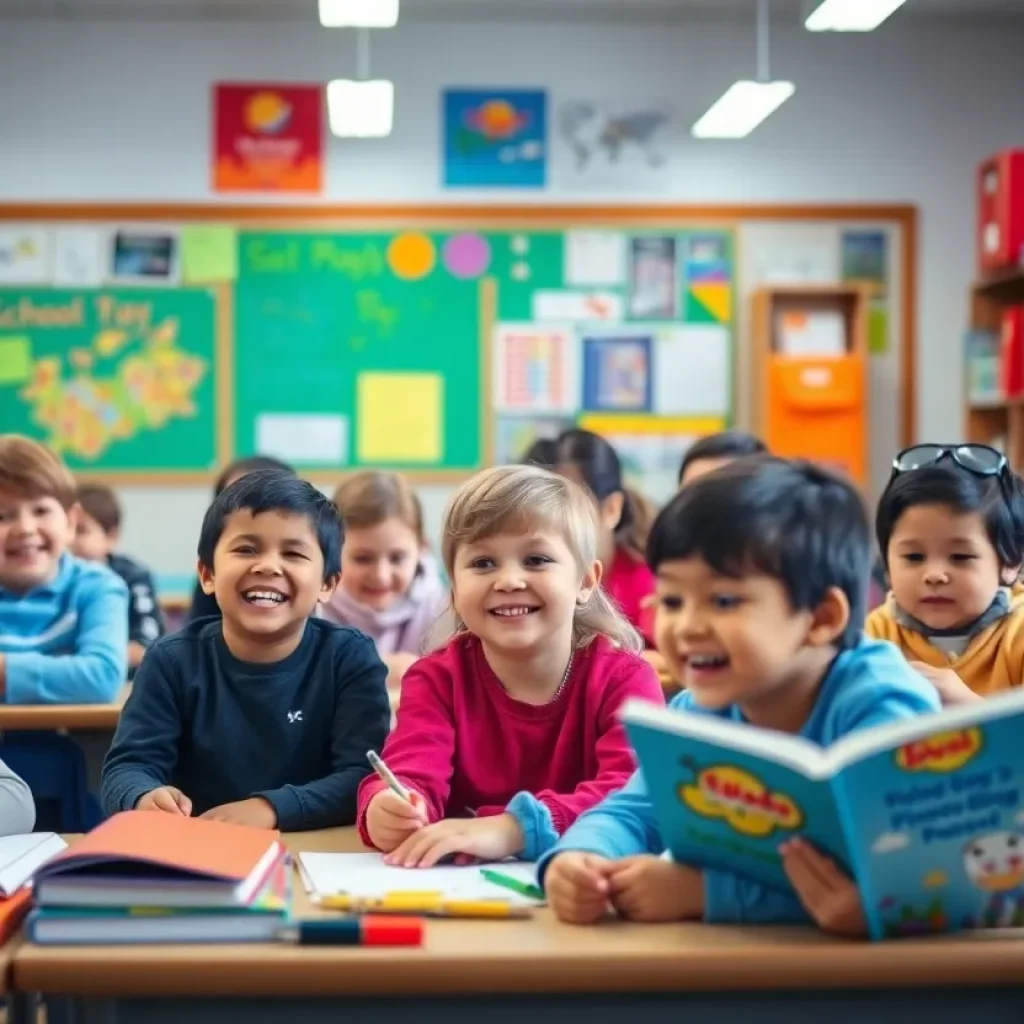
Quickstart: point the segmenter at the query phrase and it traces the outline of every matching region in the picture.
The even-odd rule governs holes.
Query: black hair
[[[767,447],[758,437],[746,431],[731,429],[703,437],[693,444],[684,455],[679,469],[678,480],[680,485],[689,466],[696,462],[706,459],[730,459],[768,453]]]
[[[295,470],[282,460],[270,456],[256,455],[235,460],[222,470],[216,479],[214,486],[214,498],[221,494],[233,479],[239,478],[249,473],[266,470],[273,470],[295,476]]]
[[[658,516],[652,528],[647,551],[648,564],[655,573],[663,562],[699,556],[717,573],[735,577],[754,570],[780,580],[795,611],[814,610],[832,587],[842,590],[850,605],[850,617],[846,628],[835,644],[842,650],[856,645],[866,613],[871,544],[868,516],[860,495],[849,482],[809,462],[762,456],[741,458],[682,489]]]
[[[625,485],[619,454],[606,439],[595,433],[581,429],[570,429],[561,433],[555,441],[553,468],[563,465],[573,466],[586,486],[600,502],[616,493],[622,493],[623,499],[620,520],[614,531],[616,545],[630,550],[638,557],[642,557],[646,546],[648,518],[639,506],[639,496]]]
[[[254,516],[272,511],[305,517],[315,533],[324,561],[324,582],[340,573],[340,555],[343,539],[343,529],[336,506],[321,492],[307,481],[276,469],[252,471],[228,486],[214,501],[207,511],[201,528],[198,549],[199,560],[205,566],[212,567],[215,548],[222,535],[227,517],[240,510],[249,510]]]
[[[938,463],[895,475],[880,498],[875,519],[876,536],[882,558],[888,568],[888,547],[898,521],[909,508],[927,505],[940,505],[962,514],[977,513],[983,521],[987,534],[1002,567],[1015,567],[1024,562],[1024,498],[1020,479],[1013,473],[983,477],[964,469],[951,460],[945,459]]]
[[[537,438],[526,450],[519,459],[520,464],[541,466],[540,467],[550,469],[555,465],[557,457],[557,440],[550,438]]]

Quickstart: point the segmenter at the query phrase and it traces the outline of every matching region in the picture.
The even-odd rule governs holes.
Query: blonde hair
[[[55,498],[65,510],[70,509],[76,500],[76,487],[74,478],[71,472],[54,452],[39,442],[18,434],[0,435],[0,490],[31,499],[47,497]]]
[[[447,506],[442,537],[442,557],[449,579],[454,580],[454,564],[458,548],[504,532],[517,533],[539,528],[554,530],[562,537],[572,554],[581,573],[589,569],[597,557],[600,532],[597,509],[591,495],[565,477],[533,465],[495,467],[478,473],[458,490]],[[637,652],[643,649],[640,636],[600,587],[595,589],[586,602],[577,606],[574,618],[574,647],[585,646],[601,635],[622,649]],[[462,632],[467,628],[455,613],[455,634]]]
[[[421,544],[425,544],[422,507],[417,495],[405,478],[397,474],[380,471],[368,471],[355,474],[345,480],[335,491],[332,502],[337,506],[343,526],[347,529],[356,529],[376,526],[388,519],[397,518],[412,530]]]

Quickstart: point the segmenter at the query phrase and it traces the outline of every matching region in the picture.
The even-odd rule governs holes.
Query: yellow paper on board
[[[440,375],[427,373],[377,373],[360,373],[357,382],[357,452],[359,462],[365,464],[399,463],[440,464],[443,458],[443,380]]]
[[[26,336],[14,336],[12,337],[0,337],[0,385],[20,384],[28,380],[32,373],[32,356],[30,339]]]
[[[181,261],[183,282],[190,284],[205,284],[236,281],[238,274],[238,257],[237,234],[235,228],[219,225],[195,225],[184,227],[181,232]]]

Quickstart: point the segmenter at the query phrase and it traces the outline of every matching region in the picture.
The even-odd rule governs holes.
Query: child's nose
[[[930,584],[940,584],[948,582],[949,577],[948,572],[944,567],[936,566],[930,566],[926,568],[925,577],[925,581]]]
[[[514,566],[501,568],[497,575],[494,585],[496,589],[503,591],[508,591],[520,589],[525,585],[522,577],[522,573]]]

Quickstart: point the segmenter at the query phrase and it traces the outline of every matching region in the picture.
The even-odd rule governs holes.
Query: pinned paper
[[[624,303],[619,295],[608,292],[581,292],[546,290],[534,292],[532,313],[534,322],[621,322],[624,318]]]
[[[238,276],[238,256],[237,233],[233,227],[219,225],[193,225],[182,228],[181,237],[182,277],[184,282],[190,284],[203,284],[235,281]]]
[[[256,450],[258,454],[271,456],[299,465],[316,465],[339,466],[348,462],[348,420],[345,416],[329,414],[275,414],[265,413],[258,415],[256,423]]]
[[[0,385],[9,385],[22,383],[30,378],[32,371],[32,356],[30,339],[26,336],[16,336],[12,337],[0,337]]]
[[[621,233],[606,231],[575,231],[567,234],[565,241],[565,259],[564,278],[567,285],[582,287],[617,287],[624,284],[626,276],[627,250],[625,237]]]
[[[494,407],[497,412],[525,415],[575,413],[580,405],[580,365],[579,342],[573,330],[562,327],[547,327],[530,324],[499,324],[495,330],[493,340],[493,357]]]
[[[50,284],[52,277],[50,232],[46,228],[13,226],[0,229],[0,284]]]
[[[59,287],[99,287],[103,282],[105,274],[106,254],[105,238],[102,232],[96,229],[59,229],[54,235],[54,252],[53,283]]]
[[[654,357],[654,410],[663,415],[699,415],[726,416],[731,406],[730,336],[726,327],[712,325],[689,325],[667,331],[657,339]]]
[[[360,373],[357,382],[357,404],[358,414],[357,445],[359,462],[364,464],[411,463],[439,464],[443,457],[443,381],[440,375],[428,373],[380,373]]]

